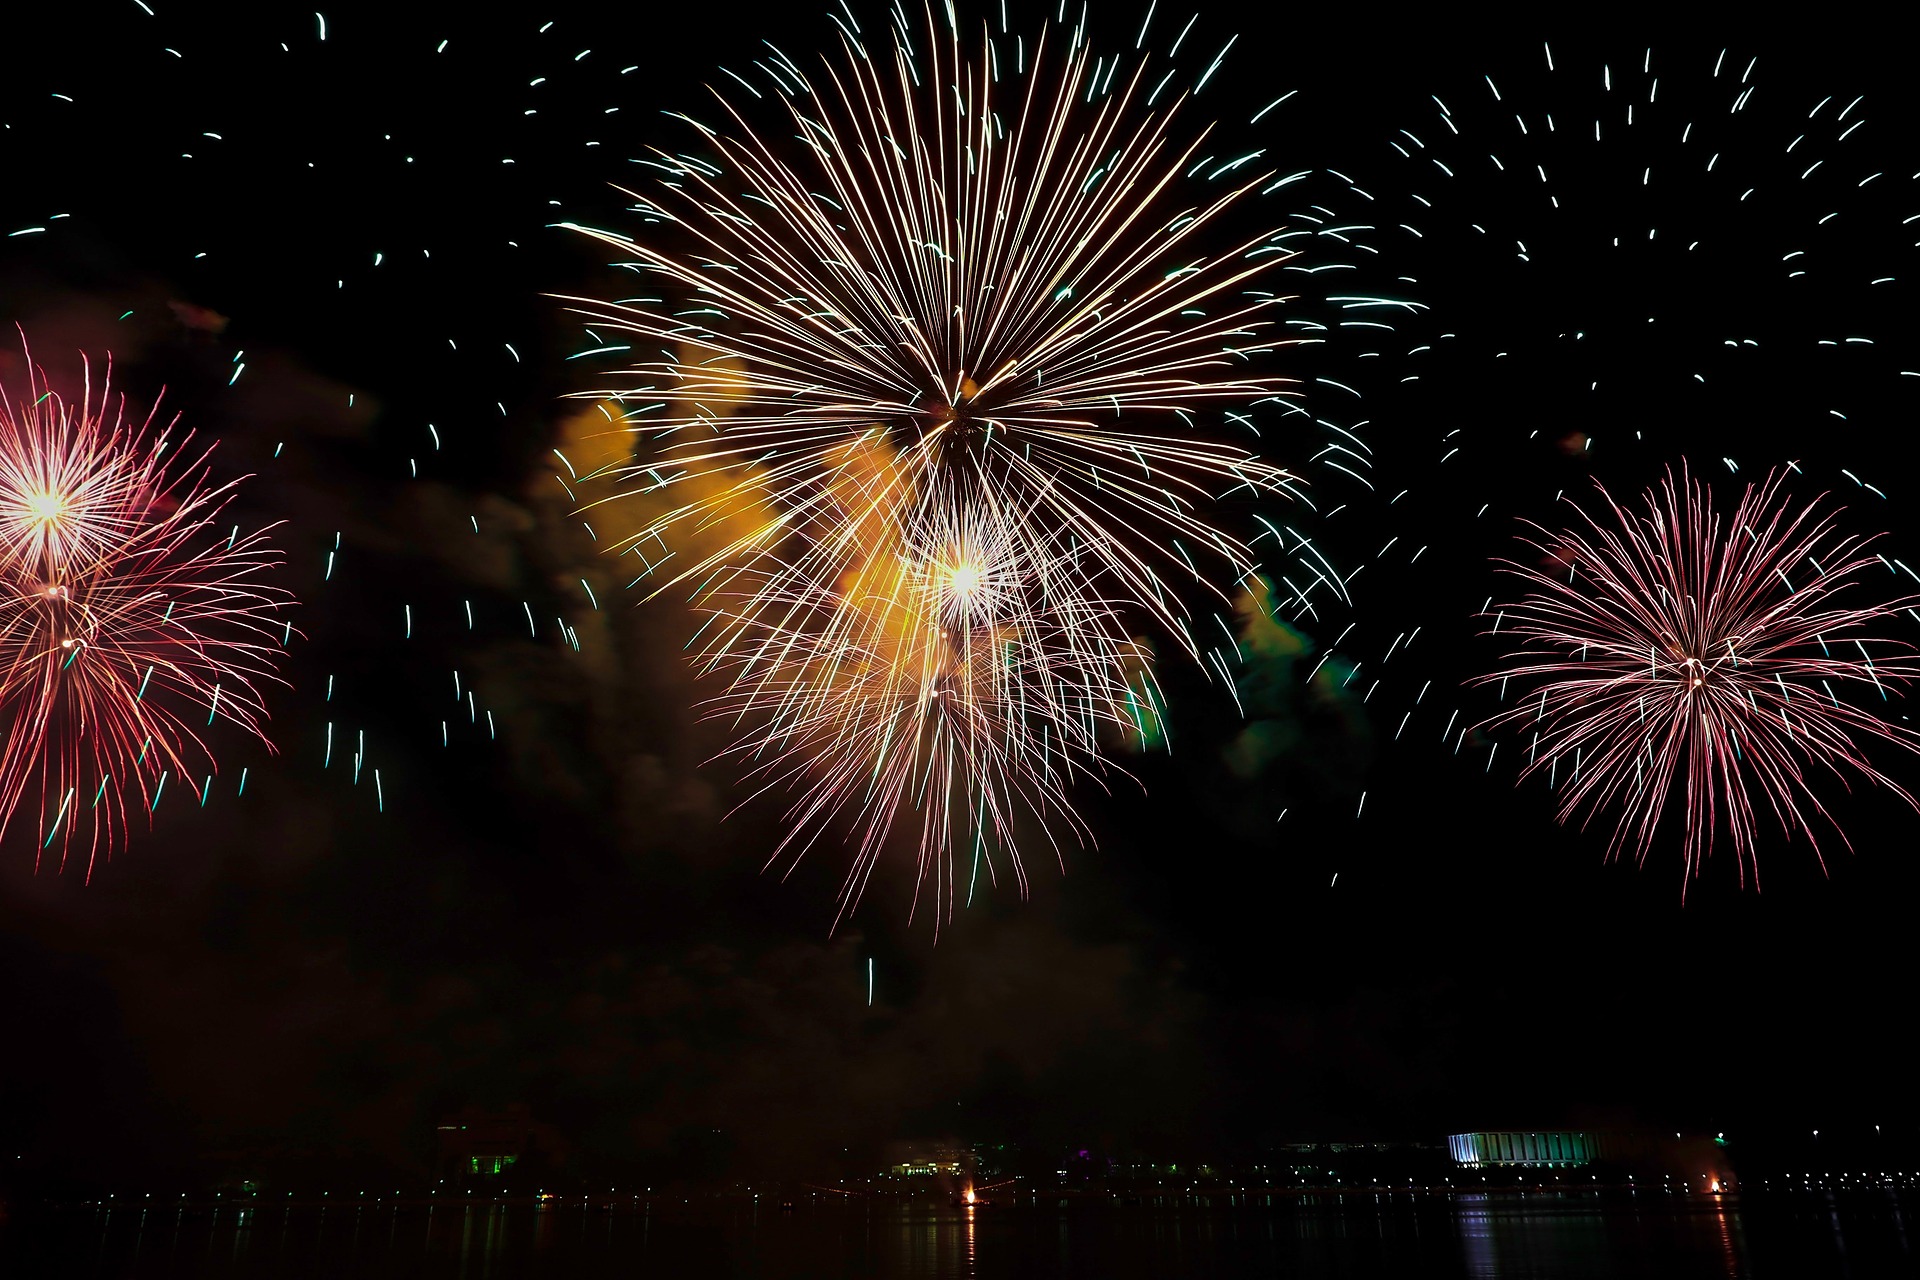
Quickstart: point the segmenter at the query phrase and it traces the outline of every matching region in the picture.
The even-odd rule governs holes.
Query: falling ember
[[[1561,791],[1560,821],[1614,814],[1610,854],[1631,847],[1644,863],[1672,796],[1682,805],[1684,872],[1697,875],[1719,834],[1733,842],[1743,881],[1752,873],[1759,806],[1771,810],[1786,835],[1804,834],[1818,851],[1815,814],[1847,840],[1808,776],[1857,774],[1915,805],[1914,796],[1867,760],[1863,744],[1875,739],[1920,752],[1920,735],[1867,709],[1920,676],[1914,648],[1881,633],[1915,598],[1875,599],[1861,575],[1886,566],[1866,538],[1842,534],[1818,501],[1797,508],[1784,492],[1782,474],[1750,486],[1724,523],[1708,488],[1683,472],[1645,493],[1641,511],[1625,509],[1601,488],[1601,514],[1577,508],[1582,524],[1561,532],[1539,528],[1523,541],[1539,555],[1534,563],[1501,562],[1528,591],[1504,606],[1500,636],[1509,646],[1500,668],[1476,681],[1507,684],[1516,704],[1482,726],[1520,729],[1535,742],[1521,776],[1545,772]]]
[[[263,530],[243,536],[216,526],[238,483],[210,484],[207,449],[189,458],[191,439],[124,418],[106,377],[96,389],[89,369],[77,403],[56,394],[30,360],[25,399],[15,402],[0,388],[0,710],[9,724],[0,759],[0,835],[31,796],[39,812],[40,850],[60,841],[63,865],[77,826],[88,826],[89,859],[124,839],[129,801],[151,813],[170,771],[193,776],[192,756],[213,764],[203,732],[219,718],[263,739],[266,713],[258,685],[276,677],[290,595],[259,580],[280,563]]]

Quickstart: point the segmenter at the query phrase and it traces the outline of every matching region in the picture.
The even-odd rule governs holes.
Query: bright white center
[[[950,590],[956,595],[964,598],[972,596],[981,586],[982,574],[978,566],[968,562],[962,562],[951,569],[949,576]]]
[[[68,501],[65,494],[56,492],[34,492],[26,496],[26,507],[33,520],[38,523],[51,523],[63,517],[68,509]]]

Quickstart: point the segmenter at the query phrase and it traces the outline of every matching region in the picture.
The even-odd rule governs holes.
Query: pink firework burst
[[[1914,599],[1880,597],[1862,579],[1867,573],[1895,572],[1867,538],[1843,534],[1819,499],[1800,507],[1783,490],[1781,474],[1747,487],[1729,519],[1715,510],[1710,489],[1683,471],[1644,493],[1639,509],[1624,508],[1598,485],[1604,508],[1598,516],[1577,506],[1581,523],[1559,532],[1536,526],[1522,541],[1539,554],[1533,563],[1500,562],[1528,588],[1519,601],[1500,606],[1491,631],[1509,644],[1500,669],[1476,680],[1518,694],[1515,705],[1485,725],[1530,731],[1523,777],[1544,772],[1561,794],[1559,821],[1614,815],[1611,857],[1631,846],[1643,864],[1670,803],[1683,810],[1684,875],[1696,875],[1722,832],[1737,850],[1742,884],[1759,874],[1754,854],[1758,815],[1769,809],[1787,836],[1803,832],[1819,854],[1814,815],[1850,845],[1840,823],[1815,792],[1818,779],[1862,777],[1915,805],[1914,796],[1868,761],[1862,745],[1876,739],[1910,751],[1920,750],[1920,736],[1872,710],[1920,675],[1913,646],[1884,636],[1885,625]]]
[[[60,840],[63,867],[76,826],[89,826],[89,875],[96,855],[124,839],[131,805],[151,813],[169,778],[197,792],[196,766],[217,768],[206,734],[216,720],[226,720],[265,742],[261,683],[273,680],[290,625],[280,615],[292,602],[289,593],[260,579],[281,562],[264,529],[247,534],[214,527],[240,481],[214,485],[209,478],[209,448],[198,450],[152,417],[129,422],[107,379],[95,388],[89,366],[78,402],[59,396],[29,358],[27,395],[16,401],[0,388],[0,725],[0,837],[25,805],[37,808],[40,850]]]

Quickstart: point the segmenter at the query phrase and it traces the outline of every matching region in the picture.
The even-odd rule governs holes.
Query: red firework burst
[[[1643,494],[1643,510],[1626,510],[1598,485],[1604,509],[1598,516],[1576,506],[1582,523],[1568,530],[1533,529],[1522,541],[1539,554],[1533,564],[1501,561],[1502,570],[1527,584],[1521,600],[1500,607],[1491,632],[1511,642],[1500,669],[1475,681],[1519,687],[1518,704],[1486,724],[1533,729],[1522,777],[1544,772],[1562,794],[1559,821],[1617,814],[1609,856],[1632,846],[1643,864],[1672,796],[1684,810],[1684,875],[1696,875],[1722,830],[1736,848],[1742,885],[1753,872],[1757,813],[1769,808],[1786,834],[1804,833],[1818,853],[1814,814],[1847,843],[1844,829],[1815,792],[1814,781],[1832,774],[1843,786],[1851,774],[1890,789],[1912,806],[1915,797],[1868,761],[1861,744],[1874,739],[1920,751],[1920,735],[1867,709],[1920,676],[1913,646],[1884,636],[1884,625],[1915,598],[1879,598],[1861,579],[1870,571],[1896,571],[1867,538],[1842,534],[1820,500],[1798,507],[1783,490],[1781,474],[1749,487],[1724,524],[1708,487],[1683,472]]]
[[[197,791],[192,766],[217,767],[204,733],[218,718],[266,741],[260,683],[272,680],[290,625],[279,616],[292,597],[259,578],[281,562],[264,529],[246,535],[213,527],[240,482],[210,483],[206,450],[148,418],[130,423],[107,378],[95,388],[89,367],[78,402],[61,398],[29,360],[27,395],[16,403],[0,388],[0,725],[0,837],[25,803],[37,807],[41,850],[60,840],[63,867],[76,826],[90,826],[89,861],[124,838],[130,803],[152,812],[171,773]]]

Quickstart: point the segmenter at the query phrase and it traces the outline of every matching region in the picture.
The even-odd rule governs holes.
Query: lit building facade
[[[974,1153],[954,1141],[942,1142],[900,1142],[891,1144],[887,1157],[887,1171],[895,1177],[953,1177],[972,1173]]]
[[[1554,1130],[1550,1131],[1482,1131],[1450,1135],[1448,1139],[1449,1152],[1456,1166],[1469,1168],[1529,1167],[1536,1168],[1578,1167],[1620,1155],[1604,1135],[1593,1131]]]

